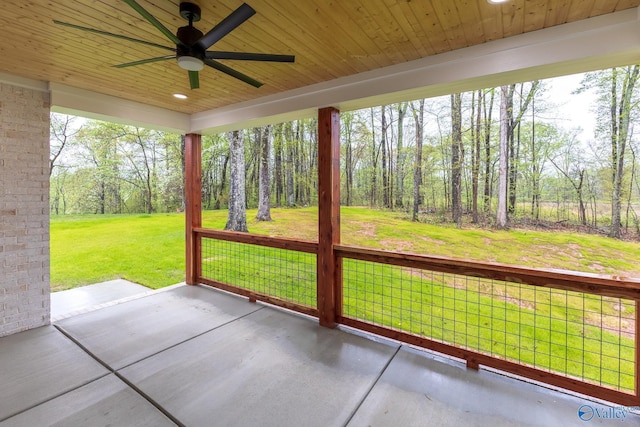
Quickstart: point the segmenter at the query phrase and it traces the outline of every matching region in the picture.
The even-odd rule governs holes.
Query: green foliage
[[[57,148],[56,166],[51,174],[51,212],[57,214],[155,212],[172,212],[182,206],[182,155],[181,136],[100,121],[85,121],[76,129],[66,131],[67,143],[64,151],[52,141],[52,151]],[[52,117],[52,123],[58,123],[60,119],[55,113]],[[61,140],[60,131],[56,131],[56,140]]]

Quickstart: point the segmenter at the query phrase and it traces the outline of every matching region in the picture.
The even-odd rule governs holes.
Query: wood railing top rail
[[[199,227],[194,229],[195,233],[203,237],[248,244],[263,246],[279,249],[291,250],[308,253],[317,254],[318,248],[317,242],[308,241],[279,237],[275,237],[239,232],[221,230],[217,230]]]
[[[588,273],[551,269],[531,268],[495,263],[470,261],[444,257],[429,256],[407,253],[402,253],[343,245],[334,245],[334,250],[338,256],[366,261],[461,275],[560,289],[605,296],[636,299],[640,299],[640,278],[631,278],[613,275],[609,276]]]

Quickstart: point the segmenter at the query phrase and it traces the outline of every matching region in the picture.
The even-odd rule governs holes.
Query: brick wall
[[[48,166],[49,154],[49,93],[0,83],[0,336],[6,335],[48,324],[50,319],[49,250],[49,182]]]

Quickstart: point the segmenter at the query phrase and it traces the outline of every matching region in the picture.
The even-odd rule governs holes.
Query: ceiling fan
[[[116,69],[172,59],[177,59],[178,65],[188,71],[191,90],[199,88],[199,72],[206,65],[251,85],[258,88],[262,83],[217,61],[218,60],[234,60],[284,62],[295,62],[295,55],[286,55],[240,52],[208,51],[209,48],[236,28],[256,13],[255,9],[244,3],[205,34],[193,26],[193,23],[199,21],[201,17],[201,10],[198,5],[188,2],[181,2],[179,7],[180,15],[188,21],[188,26],[179,27],[175,35],[153,16],[134,0],[122,0],[131,7],[175,44],[175,48],[100,30],[81,26],[75,24],[54,20],[54,24],[139,43],[175,52],[170,55],[151,58],[115,65]]]

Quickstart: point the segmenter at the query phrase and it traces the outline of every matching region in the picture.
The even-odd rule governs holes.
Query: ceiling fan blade
[[[139,65],[156,62],[163,61],[171,59],[175,59],[175,55],[168,55],[170,56],[165,56],[152,58],[141,60],[115,65],[112,67],[118,68],[122,68]]]
[[[153,16],[141,6],[134,0],[122,0],[135,10],[150,23],[165,35],[166,37],[177,45],[182,45],[181,41],[169,30]]]
[[[143,44],[175,52],[177,49],[150,42],[129,37],[100,30],[81,26],[74,24],[56,20],[52,21],[56,24],[76,29],[90,32],[106,36],[113,37],[125,40]]]
[[[228,75],[238,79],[257,88],[258,88],[264,84],[242,73],[231,68],[216,61],[208,59],[204,59],[204,63],[209,66]]]
[[[198,71],[190,71],[188,72],[189,76],[190,86],[191,89],[195,89],[199,88],[199,75]]]
[[[209,51],[205,53],[207,59],[226,60],[240,60],[257,61],[280,62],[295,62],[295,56],[291,55],[267,54],[258,53],[238,52]]]
[[[206,50],[256,13],[255,10],[245,3],[244,3],[203,36],[197,43],[201,47]]]

